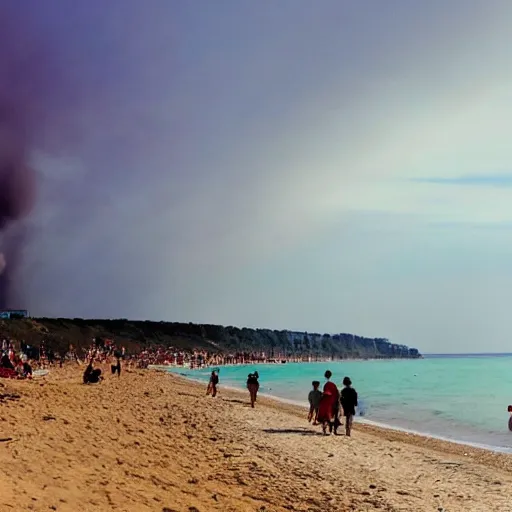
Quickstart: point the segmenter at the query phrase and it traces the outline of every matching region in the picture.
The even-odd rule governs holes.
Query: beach
[[[334,361],[321,363],[293,363],[281,365],[258,365],[263,393],[281,400],[301,405],[307,404],[307,396],[313,380],[319,380],[323,386],[323,374],[328,369],[332,371],[334,382],[340,387],[344,376],[350,377],[359,395],[359,413],[374,423],[454,441],[511,453],[512,436],[507,427],[508,418],[507,407],[512,401],[512,386],[508,377],[512,363],[512,356],[478,356],[460,355],[429,357],[417,360]],[[247,374],[255,369],[254,365],[221,367],[222,384],[244,389]],[[176,369],[179,374],[207,382],[210,373],[208,369],[198,370]],[[475,413],[475,403],[478,403],[478,414]]]
[[[156,511],[160,512],[255,511],[425,511],[509,511],[512,488],[512,456],[356,423],[351,437],[321,435],[319,428],[307,424],[305,409],[260,397],[254,410],[249,407],[247,393],[221,388],[218,398],[205,397],[205,387],[177,376],[142,370],[124,371],[119,379],[108,374],[100,385],[85,386],[81,382],[82,367],[72,366],[53,370],[48,376],[31,382],[2,380],[0,390],[0,511]]]

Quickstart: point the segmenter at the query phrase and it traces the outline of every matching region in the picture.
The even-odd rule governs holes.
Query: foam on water
[[[357,420],[412,433],[416,433],[477,447],[512,453],[512,434],[508,430],[508,404],[512,402],[512,356],[472,356],[427,357],[421,360],[383,361],[352,361],[329,363],[290,363],[283,365],[232,366],[220,367],[220,385],[244,390],[247,374],[257,368],[260,375],[261,391],[265,395],[302,406],[307,406],[307,396],[313,379],[323,381],[323,374],[326,369],[332,370],[334,381],[339,384],[345,375],[350,376],[365,407],[365,416]],[[194,370],[173,369],[177,373],[203,382],[209,379],[210,369]]]

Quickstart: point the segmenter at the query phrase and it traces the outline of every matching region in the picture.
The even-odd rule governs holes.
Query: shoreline
[[[419,431],[414,429],[370,419],[358,415],[354,417],[354,424],[366,425],[384,430],[394,431],[400,433],[443,442],[450,443],[470,449],[476,449],[504,455],[512,455],[512,447],[500,446],[496,446],[478,442],[455,439],[441,435],[428,432]],[[307,401],[303,402],[296,400],[286,398],[263,392],[259,392],[258,396],[284,404],[297,407],[306,412],[309,408]],[[153,369],[152,371],[157,371],[178,377],[190,382],[203,385],[207,384],[207,381],[193,378],[193,377],[171,371]],[[225,389],[229,391],[240,393],[244,393],[244,388],[228,385],[221,385],[219,389]],[[196,369],[188,370],[191,371],[198,371]]]
[[[119,378],[108,373],[100,384],[87,386],[81,383],[82,368],[68,366],[36,381],[1,381],[0,395],[14,398],[0,398],[3,419],[0,423],[0,510],[46,512],[51,509],[60,512],[210,512],[326,512],[408,511],[423,512],[443,509],[451,512],[510,511],[509,497],[512,492],[512,456],[358,423],[354,425],[352,436],[325,436],[307,422],[304,408],[261,396],[253,410],[249,405],[248,393],[220,386],[217,399],[205,395],[205,385],[179,375],[154,371],[125,370]]]
[[[372,433],[376,432],[394,434],[401,436],[407,436],[407,439],[420,440],[424,445],[442,443],[451,446],[449,450],[458,453],[463,453],[466,457],[468,450],[477,450],[481,452],[508,457],[512,455],[512,447],[507,452],[505,447],[494,447],[481,444],[449,439],[433,434],[419,432],[409,429],[382,423],[375,421],[366,419],[357,415],[354,419],[354,429],[359,426],[368,427]],[[258,393],[258,397],[262,397],[267,401],[275,404],[277,408],[281,405],[290,407],[294,409],[297,416],[304,417],[308,410],[308,406],[297,401],[276,396],[265,393]],[[175,374],[171,372],[164,372],[180,380],[200,385],[204,388],[206,382],[179,374]],[[243,398],[247,398],[247,393],[244,389],[231,386],[220,385],[218,389],[228,391],[228,393],[235,393]],[[510,460],[512,464],[512,456]]]

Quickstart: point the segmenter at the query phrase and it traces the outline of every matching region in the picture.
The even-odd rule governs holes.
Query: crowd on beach
[[[138,368],[146,368],[151,365],[187,367],[193,369],[216,366],[270,363],[285,362],[285,359],[276,359],[267,357],[266,352],[236,352],[229,354],[225,354],[202,350],[183,351],[171,346],[154,345],[145,349],[135,356]]]
[[[33,372],[32,368],[28,361],[28,356],[24,353],[16,353],[14,342],[11,340],[3,339],[1,347],[0,370],[0,378],[14,378],[19,379],[28,378],[32,378]]]
[[[13,340],[3,339],[1,346],[0,369],[0,378],[32,378],[34,365],[44,369],[58,363],[62,367],[64,361],[74,361],[79,364],[87,364],[83,376],[84,384],[100,383],[103,378],[103,370],[94,364],[109,364],[113,375],[121,376],[121,361],[130,368],[134,365],[138,368],[146,368],[150,365],[173,365],[182,366],[186,364],[191,368],[199,368],[213,365],[254,363],[266,361],[264,353],[249,353],[243,352],[232,355],[211,354],[206,351],[183,352],[173,347],[155,346],[144,350],[137,354],[128,355],[123,346],[119,346],[111,339],[94,338],[89,346],[81,349],[81,358],[71,344],[66,355],[56,357],[43,340],[37,349],[21,342],[17,351]],[[311,390],[308,396],[310,407],[308,420],[315,425],[321,425],[324,434],[336,434],[342,423],[340,418],[345,418],[345,435],[350,436],[353,419],[358,402],[358,397],[349,377],[344,378],[341,392],[331,379],[333,374],[327,370],[324,376],[326,381],[321,392],[320,381],[313,381]],[[259,375],[256,371],[248,375],[246,384],[250,397],[250,404],[254,409],[260,385]],[[218,370],[212,370],[206,394],[216,397],[219,380]]]
[[[94,338],[89,346],[76,349],[71,343],[67,352],[57,353],[47,345],[46,341],[41,341],[38,347],[32,346],[25,343],[6,338],[2,340],[1,348],[0,377],[23,378],[33,374],[28,372],[29,360],[34,368],[48,369],[57,364],[61,366],[67,362],[73,362],[79,364],[89,363],[106,364],[117,364],[117,360],[123,360],[126,367],[145,368],[151,365],[159,365],[195,368],[200,368],[210,365],[226,364],[226,361],[244,360],[243,356],[231,358],[199,350],[184,351],[172,346],[153,345],[137,353],[127,353],[125,346],[118,346],[114,340],[105,338]]]
[[[126,356],[124,347],[116,347],[112,340],[106,340],[94,339],[90,346],[82,349],[79,354],[70,344],[67,354],[56,354],[52,349],[47,347],[47,343],[43,340],[38,347],[31,346],[22,341],[18,343],[14,340],[5,338],[1,340],[0,350],[0,378],[21,379],[30,379],[38,371],[44,374],[57,365],[62,367],[65,362],[72,361],[80,365],[87,361],[89,369],[94,363],[105,364],[111,363],[112,372],[120,375],[121,367],[120,361]],[[100,382],[101,369],[93,372],[90,368],[88,373],[92,373],[92,381]],[[84,382],[91,379],[84,377]]]
[[[0,363],[0,378],[31,378],[33,374],[33,369],[49,370],[56,365],[62,367],[64,363],[86,364],[88,369],[83,381],[88,383],[99,382],[103,377],[101,368],[95,368],[94,365],[110,365],[113,373],[121,374],[121,360],[128,369],[135,368],[146,368],[151,365],[181,366],[191,368],[200,368],[214,364],[224,364],[226,359],[222,356],[198,350],[185,351],[171,346],[153,345],[137,353],[127,353],[125,347],[120,345],[110,338],[92,338],[91,343],[87,346],[76,349],[71,343],[67,352],[57,353],[43,340],[37,347],[6,338],[1,342]]]
[[[192,368],[199,368],[207,365],[208,357],[208,353],[196,350],[189,352],[184,351],[172,346],[157,345],[153,345],[143,350],[138,354],[130,356],[130,360],[139,368],[146,368],[151,365],[174,366],[186,366]]]
[[[71,345],[66,353],[55,353],[43,340],[38,348],[26,344],[22,341],[19,343],[12,340],[3,340],[11,347],[11,351],[24,355],[38,366],[45,368],[57,363],[73,361],[81,363],[93,357],[95,362],[102,363],[108,362],[113,356],[114,352],[120,352],[127,366],[145,369],[152,365],[157,366],[168,366],[183,367],[194,369],[215,366],[272,363],[284,363],[290,359],[269,358],[265,352],[254,351],[252,352],[242,351],[226,354],[211,351],[194,349],[188,351],[175,347],[155,344],[147,347],[137,353],[128,353],[124,346],[117,346],[114,340],[105,338],[94,338],[89,346],[77,350]],[[20,346],[19,351],[15,351],[14,345]]]

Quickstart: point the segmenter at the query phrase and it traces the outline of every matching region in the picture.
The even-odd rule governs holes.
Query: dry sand
[[[355,424],[352,438],[323,436],[305,421],[305,410],[260,398],[255,409],[248,407],[246,393],[222,390],[218,398],[205,397],[205,387],[169,375],[146,371],[124,372],[120,379],[109,375],[100,385],[87,386],[81,385],[81,370],[74,368],[56,369],[43,380],[29,382],[2,381],[0,394],[17,393],[21,398],[13,400],[0,399],[0,511],[47,511],[72,512],[131,511],[135,512],[282,511],[447,511],[512,511],[512,457],[391,431]]]

